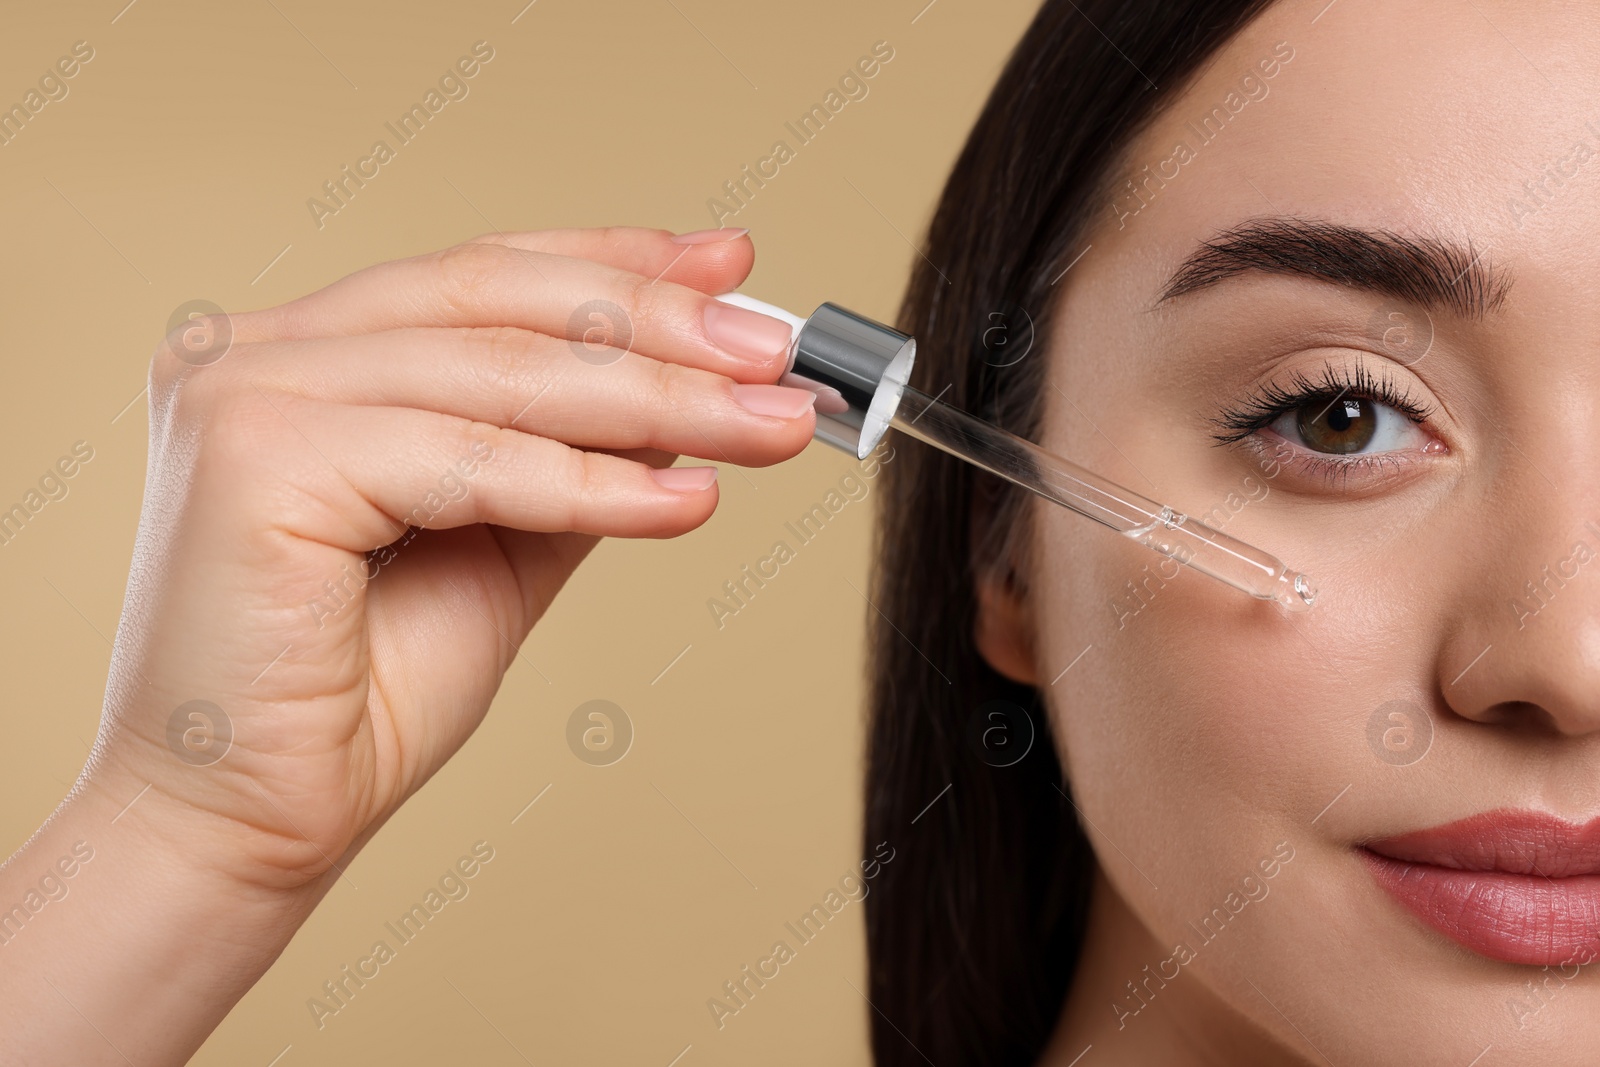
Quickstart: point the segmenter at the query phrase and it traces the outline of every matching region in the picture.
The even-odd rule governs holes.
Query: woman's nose
[[[1566,534],[1553,538],[1535,531],[1551,529],[1551,524],[1532,522],[1501,547],[1496,558],[1475,581],[1476,591],[1462,610],[1440,654],[1438,683],[1445,701],[1458,715],[1475,721],[1510,724],[1518,721],[1573,737],[1600,730],[1600,522],[1591,519],[1568,525]]]

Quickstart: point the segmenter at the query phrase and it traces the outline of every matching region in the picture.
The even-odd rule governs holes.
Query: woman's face
[[[1063,275],[1046,392],[1046,447],[1270,552],[1316,579],[1321,593],[1311,612],[1294,616],[1171,563],[1061,509],[1041,503],[1026,613],[1033,680],[1047,695],[1073,796],[1104,873],[1089,945],[1055,1049],[1066,1063],[1091,1041],[1100,1064],[1188,1045],[1237,1064],[1276,1043],[1308,1062],[1340,1064],[1593,1063],[1599,1045],[1600,834],[1580,831],[1600,814],[1600,227],[1600,8],[1570,5],[1314,0],[1271,6],[1134,143],[1075,264]]]

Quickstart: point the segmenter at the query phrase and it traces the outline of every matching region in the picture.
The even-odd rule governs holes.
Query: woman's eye
[[[1358,455],[1423,448],[1431,439],[1411,418],[1387,404],[1365,397],[1344,395],[1312,399],[1278,416],[1268,428],[1289,441],[1316,453],[1335,455]]]

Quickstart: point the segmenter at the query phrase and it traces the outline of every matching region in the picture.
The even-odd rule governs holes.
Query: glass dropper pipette
[[[892,427],[1104,525],[1144,546],[1256,598],[1276,603],[1292,611],[1308,610],[1317,593],[1308,575],[1289,569],[1280,559],[1191,517],[1116,484],[1008,432],[906,385],[915,353],[915,339],[833,304],[824,304],[807,320],[736,292],[717,299],[789,321],[793,329],[790,368],[779,384],[809,387],[818,394],[816,437],[863,458]]]
[[[890,422],[890,426],[1105,525],[1132,540],[1259,599],[1274,601],[1295,612],[1311,608],[1316,591],[1307,575],[1292,570],[1274,556],[1162,504],[1110,482],[1031,443],[906,386]]]

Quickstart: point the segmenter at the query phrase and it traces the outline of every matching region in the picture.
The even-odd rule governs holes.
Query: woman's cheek
[[[1090,837],[1111,881],[1158,936],[1178,931],[1284,839],[1307,845],[1322,833],[1311,820],[1353,777],[1373,771],[1366,735],[1369,713],[1393,691],[1393,679],[1416,674],[1417,640],[1403,633],[1410,612],[1397,610],[1383,589],[1392,579],[1383,565],[1359,553],[1305,552],[1295,559],[1332,592],[1310,612],[1294,617],[1097,528],[1060,509],[1040,515],[1042,559],[1038,584],[1043,680],[1073,797],[1091,827]]]

